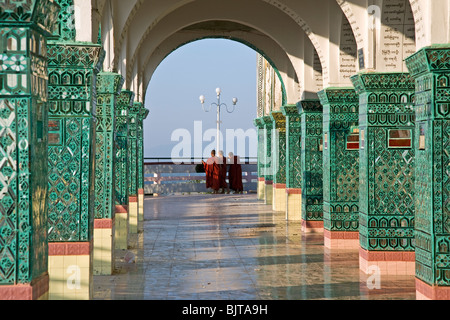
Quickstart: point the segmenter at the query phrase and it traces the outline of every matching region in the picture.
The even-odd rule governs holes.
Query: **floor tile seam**
[[[255,282],[254,279],[254,277],[250,276],[251,281],[253,285],[253,287],[258,297],[258,299],[261,299],[261,297],[258,286]],[[251,275],[245,263],[244,262],[242,257],[239,251],[236,249],[236,250],[237,253],[241,262],[241,264],[246,272],[246,274]],[[231,235],[230,237],[233,242],[234,243],[234,238]],[[237,248],[236,247],[236,244],[233,245]]]

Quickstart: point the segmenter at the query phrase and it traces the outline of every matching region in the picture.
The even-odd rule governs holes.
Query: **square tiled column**
[[[421,299],[446,300],[450,299],[450,218],[449,198],[450,182],[448,174],[450,147],[450,110],[449,106],[450,88],[450,44],[444,45],[435,45],[423,48],[405,60],[411,75],[415,81],[415,109],[416,121],[414,141],[415,157],[415,239],[416,266],[415,270],[417,298]]]
[[[47,254],[48,228],[47,224],[48,184],[48,166],[47,155],[48,133],[47,127],[48,113],[48,68],[47,39],[57,31],[57,20],[60,8],[51,1],[2,1],[0,23],[0,245],[0,300],[44,300],[48,298],[49,283]],[[8,309],[12,310],[12,306],[8,305]]]
[[[111,275],[114,268],[114,232],[113,228],[115,216],[115,198],[116,194],[114,180],[114,157],[116,153],[115,128],[117,97],[120,93],[123,83],[123,77],[119,74],[107,72],[99,72],[97,79],[97,110],[96,133],[95,196],[94,219],[94,274],[99,275]]]
[[[49,170],[48,174],[49,190],[48,223],[49,245],[52,250],[49,254],[50,299],[77,299],[86,300],[92,298],[92,282],[93,262],[92,255],[94,220],[95,158],[96,152],[95,133],[97,93],[96,89],[97,77],[104,58],[104,52],[100,45],[60,38],[62,39],[49,41],[47,46],[49,58],[49,137],[48,154]]]
[[[257,158],[258,156],[257,162],[258,168],[257,197],[259,201],[264,201],[265,197],[265,183],[264,168],[264,164],[265,140],[264,123],[261,118],[254,119],[254,124],[257,130],[258,138],[258,151]]]
[[[273,122],[272,139],[272,161],[274,165],[273,168],[273,196],[272,207],[274,212],[286,212],[286,118],[281,111],[273,111],[271,114],[271,118]]]
[[[139,156],[139,126],[141,109],[143,104],[139,102],[134,102],[128,110],[128,143],[127,147],[129,168],[128,185],[128,198],[129,230],[130,234],[138,234],[138,225],[139,205],[138,200],[139,170],[139,166],[142,165],[142,160]]]
[[[382,274],[395,275],[405,274],[414,276],[414,240],[415,190],[414,186],[415,176],[415,154],[413,138],[414,134],[415,116],[413,105],[414,93],[414,82],[408,73],[385,73],[369,72],[356,75],[351,78],[360,100],[359,110],[360,116],[359,122],[360,144],[359,202],[360,222],[359,229],[360,247],[360,267],[363,272],[369,273],[369,267],[378,266]]]
[[[149,116],[149,110],[142,107],[139,112],[137,119],[138,123],[137,132],[137,172],[138,206],[138,228],[142,228],[143,223],[144,219],[144,201],[145,197],[144,186],[144,120]]]
[[[273,122],[270,116],[265,116],[261,118],[264,128],[264,141],[263,158],[263,163],[260,170],[265,179],[264,182],[264,204],[272,206],[273,202],[273,169],[275,165],[272,153],[272,142],[273,126]]]
[[[303,100],[297,104],[298,112],[301,117],[301,156],[302,196],[302,228],[304,232],[323,232],[323,108],[319,100]]]
[[[328,88],[318,93],[323,109],[323,212],[325,245],[331,248],[340,248],[343,243],[347,243],[345,247],[359,248],[359,138],[359,98],[353,88]]]
[[[296,105],[285,105],[281,109],[286,119],[286,176],[286,191],[285,195],[286,199],[286,219],[289,221],[301,221],[302,197],[302,191],[301,187],[302,181],[301,158],[301,119]]]
[[[134,102],[134,93],[128,90],[122,90],[117,99],[115,133],[116,151],[114,159],[115,200],[115,245],[116,249],[126,250],[128,246],[129,205],[129,179],[130,173],[129,150],[129,128],[130,126],[129,111]]]

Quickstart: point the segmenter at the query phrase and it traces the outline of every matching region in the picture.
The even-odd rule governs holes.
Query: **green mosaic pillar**
[[[142,224],[144,220],[144,200],[145,196],[144,191],[144,120],[149,116],[149,110],[142,107],[139,114],[138,125],[138,148],[137,173],[138,203],[138,224]]]
[[[298,105],[298,111],[301,116],[301,160],[302,192],[302,230],[307,233],[310,232],[323,232],[324,225],[323,222],[323,108],[319,100],[302,100]]]
[[[115,214],[115,190],[114,175],[115,137],[115,115],[116,111],[117,97],[121,90],[124,80],[122,76],[116,73],[104,72],[100,72],[97,77],[97,102],[96,131],[95,188],[94,229],[94,275],[111,275],[114,268],[114,236]]]
[[[49,109],[48,134],[49,138],[48,157],[49,171],[48,175],[49,191],[48,225],[49,241],[49,268],[50,282],[49,299],[88,300],[92,298],[93,274],[93,237],[95,196],[94,198],[96,119],[96,78],[103,62],[104,52],[100,45],[84,42],[76,42],[73,24],[73,1],[65,0],[56,0],[62,9],[59,18],[60,34],[56,39],[49,41],[47,45],[49,61]]]
[[[143,104],[139,102],[134,102],[131,106],[128,112],[129,129],[128,140],[128,145],[127,149],[128,153],[128,161],[129,165],[128,170],[129,175],[128,178],[128,203],[129,225],[129,234],[138,234],[138,210],[139,212],[138,203],[138,125],[141,109]]]
[[[116,149],[114,171],[115,189],[115,215],[115,248],[121,250],[126,250],[128,247],[128,208],[129,182],[128,184],[129,176],[128,149],[129,121],[128,113],[134,102],[134,93],[127,90],[122,90],[117,99],[115,131],[116,136],[115,140],[116,144],[115,151]]]
[[[273,198],[272,207],[275,212],[286,212],[286,118],[281,111],[273,111],[270,116],[273,122],[272,149],[272,155],[273,157],[272,162],[274,163],[273,170]]]
[[[418,299],[450,299],[450,208],[449,204],[450,182],[448,169],[450,160],[450,44],[429,46],[424,48],[405,60],[407,66],[416,84],[415,98],[416,124],[414,141],[415,155],[415,227],[416,287]]]
[[[48,298],[49,279],[48,274],[47,199],[48,194],[47,173],[47,127],[48,73],[47,38],[57,31],[54,26],[58,16],[59,8],[53,1],[2,1],[0,8],[0,300],[35,300]]]
[[[265,116],[261,118],[264,128],[264,148],[263,165],[262,169],[265,180],[265,188],[264,195],[265,195],[264,204],[272,206],[273,204],[273,179],[274,165],[275,167],[272,151],[272,143],[273,125],[273,121],[270,116]]]
[[[323,109],[323,208],[324,230],[324,243],[326,248],[344,247],[359,248],[359,126],[359,98],[353,88],[328,88],[318,93]]]
[[[296,105],[288,105],[281,108],[286,120],[286,219],[289,221],[301,221],[302,195],[301,152],[301,118]]]
[[[263,201],[265,198],[265,179],[263,170],[264,162],[264,148],[265,146],[264,123],[261,118],[254,119],[254,124],[257,130],[258,140],[257,167],[258,177],[257,196],[258,200]]]
[[[383,274],[391,275],[408,274],[414,275],[414,164],[415,152],[413,146],[415,115],[413,104],[414,94],[414,82],[408,73],[381,73],[372,72],[357,74],[351,78],[360,100],[359,110],[360,116],[359,126],[360,138],[360,178],[359,209],[360,267],[363,272],[369,273],[368,267],[378,266]]]

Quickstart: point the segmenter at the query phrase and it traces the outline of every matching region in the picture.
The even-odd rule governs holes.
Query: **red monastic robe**
[[[220,169],[218,161],[219,160],[215,157],[211,157],[211,158],[207,160],[207,163],[203,162],[205,168],[206,178],[206,188],[208,189],[210,188],[216,191],[220,190]]]
[[[242,175],[242,167],[240,163],[240,160],[238,156],[234,156],[234,158],[231,162],[229,166],[229,171],[228,176],[229,180],[230,188],[231,189],[237,192],[242,192],[243,190]]]
[[[219,158],[220,176],[220,188],[228,188],[228,185],[226,181],[227,175],[227,160],[224,156],[222,161],[221,162]]]

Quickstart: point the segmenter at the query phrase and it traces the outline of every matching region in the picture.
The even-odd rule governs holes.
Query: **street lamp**
[[[237,104],[238,100],[236,97],[232,99],[233,106],[233,110],[229,110],[228,106],[225,104],[220,102],[220,98],[222,92],[220,88],[216,88],[217,99],[217,103],[212,103],[209,109],[205,108],[204,103],[205,105],[205,96],[203,95],[200,96],[200,101],[202,105],[203,110],[206,112],[210,112],[213,106],[217,106],[217,136],[216,140],[217,144],[217,154],[220,150],[220,126],[221,122],[220,117],[221,107],[225,107],[228,113],[233,113]]]

